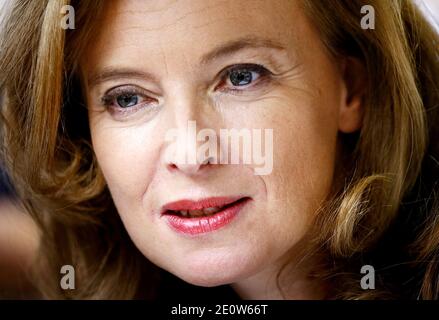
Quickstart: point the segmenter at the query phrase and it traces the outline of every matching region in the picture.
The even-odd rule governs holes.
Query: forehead
[[[197,34],[201,30],[236,32],[238,29],[257,28],[259,32],[270,31],[280,32],[280,28],[287,27],[292,24],[291,19],[298,10],[297,0],[249,0],[245,1],[227,0],[162,0],[158,1],[117,0],[106,2],[106,22],[111,24],[104,27],[112,29],[116,26],[125,30],[138,29],[151,35],[159,33],[174,33],[183,28],[192,35]]]
[[[303,33],[304,17],[298,5],[298,0],[256,0],[246,1],[224,0],[162,0],[158,1],[116,0],[106,2],[103,19],[99,21],[95,39],[90,46],[88,59],[109,57],[109,55],[121,57],[125,56],[128,59],[138,57],[140,53],[146,58],[152,58],[157,55],[170,55],[167,59],[174,57],[180,59],[199,55],[221,42],[225,42],[244,37],[252,38],[257,37],[261,38],[272,39],[287,46],[293,38]],[[175,52],[182,53],[176,56]]]

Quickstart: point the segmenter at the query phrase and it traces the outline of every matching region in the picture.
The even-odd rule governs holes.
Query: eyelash
[[[238,95],[243,94],[250,88],[256,88],[263,84],[273,76],[272,72],[262,65],[258,64],[238,64],[227,67],[220,72],[220,83],[215,86],[215,90],[218,90],[223,93],[230,93]],[[148,93],[135,86],[121,86],[108,90],[101,99],[102,105],[111,111],[115,112],[119,115],[128,115],[144,107],[145,105],[158,100],[150,97]],[[259,77],[251,82],[250,84],[243,86],[243,89],[227,88],[223,87],[228,80],[233,71],[243,70],[258,73]],[[140,100],[145,100],[148,102],[141,102],[131,107],[124,107],[117,106],[117,99],[123,95],[130,96],[136,96],[140,97]]]
[[[120,86],[112,89],[105,94],[101,99],[102,104],[108,109],[121,115],[128,115],[140,109],[146,105],[158,100],[154,98],[150,97],[148,93],[135,86]],[[128,107],[124,108],[117,105],[117,98],[124,95],[129,96],[138,96],[142,102],[139,103],[132,107]]]
[[[250,84],[242,87],[240,87],[244,89],[226,88],[220,88],[220,91],[228,93],[238,94],[242,94],[246,92],[249,87],[255,89],[263,84],[273,76],[272,72],[262,65],[258,64],[239,64],[237,65],[233,65],[226,68],[220,73],[220,77],[221,81],[220,84],[215,87],[215,89],[219,88],[221,84],[224,84],[224,82],[228,81],[230,75],[233,71],[240,70],[244,70],[252,72],[255,72],[259,74],[259,79],[255,80]]]

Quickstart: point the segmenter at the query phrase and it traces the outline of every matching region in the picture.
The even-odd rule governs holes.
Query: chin
[[[193,285],[205,287],[215,287],[217,286],[226,285],[237,282],[243,279],[244,277],[238,273],[234,272],[224,272],[220,273],[206,272],[203,274],[193,274],[186,272],[181,273],[175,273],[174,275],[178,277],[184,281]]]
[[[218,286],[225,285],[235,282],[232,277],[213,275],[206,275],[202,276],[192,275],[187,274],[181,275],[176,274],[176,276],[183,280],[184,281],[193,285],[204,287],[214,287]]]
[[[212,287],[234,283],[244,279],[256,272],[258,266],[252,260],[238,254],[231,256],[229,255],[221,258],[204,257],[200,257],[186,261],[178,266],[174,265],[167,270],[183,280],[194,285],[206,287]]]

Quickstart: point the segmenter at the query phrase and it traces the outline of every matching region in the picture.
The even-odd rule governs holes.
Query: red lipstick
[[[162,216],[167,219],[168,223],[172,229],[180,233],[191,235],[196,235],[211,232],[225,226],[231,222],[246,204],[250,201],[250,197],[216,197],[212,198],[208,198],[197,201],[187,200],[186,199],[166,204],[162,209]]]

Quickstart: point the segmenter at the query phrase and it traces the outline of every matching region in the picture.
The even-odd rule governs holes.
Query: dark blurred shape
[[[28,273],[33,259],[34,259],[38,244],[38,236],[37,229],[33,221],[15,201],[15,195],[12,187],[10,181],[4,171],[0,170],[0,299],[29,299],[38,297],[36,291],[29,280]]]
[[[14,192],[12,186],[8,177],[4,171],[0,169],[0,198],[11,197],[15,196],[14,195]],[[1,99],[0,101],[1,103]]]

